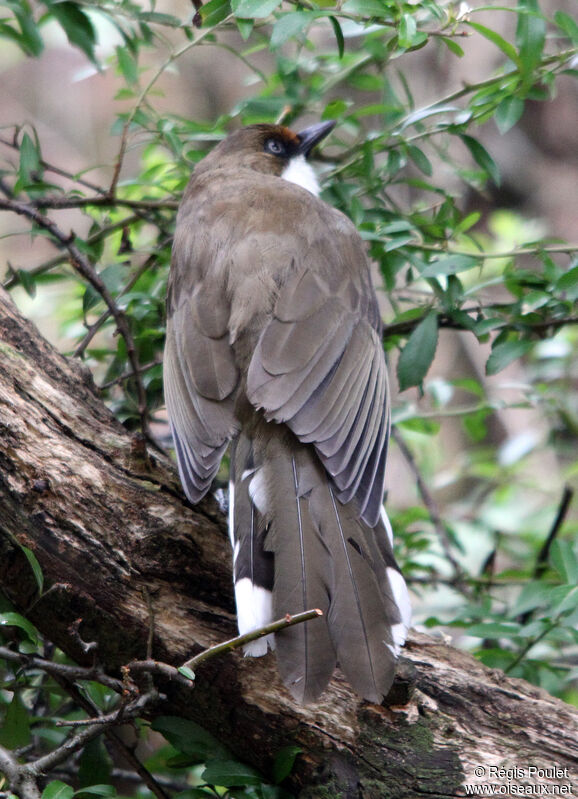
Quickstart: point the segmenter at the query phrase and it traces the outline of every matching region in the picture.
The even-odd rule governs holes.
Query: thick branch
[[[228,543],[222,515],[213,499],[192,508],[184,500],[171,464],[155,454],[144,458],[99,399],[91,381],[80,365],[57,354],[19,314],[5,294],[0,295],[0,584],[13,602],[52,640],[83,665],[91,665],[94,652],[85,652],[80,638],[98,641],[97,656],[107,673],[148,656],[149,595],[155,622],[151,658],[176,665],[235,634]],[[277,678],[274,657],[247,660],[234,650],[198,665],[194,690],[161,676],[154,678],[166,698],[158,710],[192,718],[223,740],[237,756],[269,774],[277,751],[290,743],[302,749],[287,787],[302,799],[324,796],[380,799],[462,796],[464,782],[476,782],[475,767],[563,767],[576,772],[578,752],[578,718],[575,710],[532,686],[486,668],[465,653],[416,634],[410,640],[392,694],[381,707],[359,701],[339,676],[317,705],[296,706]],[[50,588],[42,597],[20,545],[33,549]],[[79,634],[70,626],[82,617]]]

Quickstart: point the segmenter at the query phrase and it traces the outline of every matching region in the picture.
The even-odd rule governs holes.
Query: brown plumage
[[[333,126],[325,122],[297,134],[281,126],[253,125],[231,135],[196,167],[179,209],[169,287],[167,338],[165,354],[165,392],[182,482],[189,498],[195,503],[208,491],[228,442],[233,441],[230,513],[239,624],[243,632],[281,616],[319,606],[324,619],[293,627],[275,637],[280,673],[295,697],[303,701],[315,700],[324,689],[337,661],[355,689],[369,700],[379,701],[392,681],[396,656],[410,620],[407,594],[392,553],[389,523],[381,506],[389,424],[387,376],[381,340],[381,323],[362,240],[350,220],[292,179],[315,191],[314,178],[303,157]],[[262,641],[249,647],[250,654],[264,654],[268,645]]]

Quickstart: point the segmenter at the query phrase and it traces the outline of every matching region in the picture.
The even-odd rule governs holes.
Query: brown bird
[[[409,625],[410,609],[406,586],[393,557],[391,528],[382,504],[389,425],[388,387],[379,311],[362,239],[350,219],[318,198],[319,186],[306,156],[335,125],[325,121],[296,134],[282,125],[254,125],[238,130],[221,142],[195,169],[178,212],[169,285],[167,335],[164,362],[165,394],[182,483],[189,499],[196,504],[209,489],[228,444],[232,441],[229,514],[239,631],[244,633],[261,627],[273,619],[315,608],[323,610],[322,619],[295,626],[246,646],[247,655],[262,655],[275,647],[280,675],[296,699],[306,702],[320,697],[338,664],[355,690],[370,701],[381,701],[393,681],[395,663]]]

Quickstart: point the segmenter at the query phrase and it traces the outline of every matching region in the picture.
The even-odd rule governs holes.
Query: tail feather
[[[229,529],[233,551],[235,592],[239,633],[244,634],[264,626],[273,620],[273,605],[272,598],[274,574],[273,555],[265,549],[266,523],[263,513],[263,492],[260,485],[262,473],[260,464],[256,464],[251,440],[244,436],[240,436],[233,448],[231,475],[229,491]],[[245,655],[261,656],[266,654],[268,648],[274,648],[274,636],[266,636],[245,646]]]
[[[292,615],[317,607],[325,614],[321,619],[287,628],[276,635],[278,667],[283,680],[295,698],[302,702],[313,701],[322,693],[333,673],[336,663],[336,658],[325,620],[330,604],[327,576],[330,565],[330,555],[321,536],[311,520],[307,500],[311,475],[296,456],[290,453],[282,441],[274,441],[268,449],[266,465],[272,512],[268,544],[273,551],[275,560],[274,609],[276,616]]]
[[[356,502],[343,503],[314,451],[284,434],[251,439],[241,434],[234,451],[234,507],[232,519],[236,590],[240,632],[257,628],[276,618],[318,607],[324,614],[321,619],[287,628],[274,637],[281,677],[295,698],[302,702],[315,701],[324,690],[337,663],[355,690],[369,700],[379,702],[388,691],[394,676],[395,663],[409,626],[410,607],[406,587],[393,556],[391,529],[384,510],[375,527],[371,527],[362,519]],[[267,652],[267,641],[263,640],[251,644],[247,654],[261,655]]]

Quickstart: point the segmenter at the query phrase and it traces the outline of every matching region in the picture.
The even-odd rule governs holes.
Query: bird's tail
[[[395,662],[409,626],[410,607],[406,586],[393,557],[391,528],[384,512],[374,529],[360,519],[355,503],[343,504],[336,498],[334,488],[314,452],[285,432],[252,441],[242,434],[236,444],[233,469],[234,499],[231,522],[239,628],[242,633],[266,624],[270,620],[318,607],[324,614],[320,619],[287,628],[274,636],[280,675],[295,698],[303,702],[313,701],[322,693],[338,663],[354,690],[370,701],[379,702],[388,691],[394,676]],[[263,639],[252,644],[248,654],[265,654],[268,645]]]

